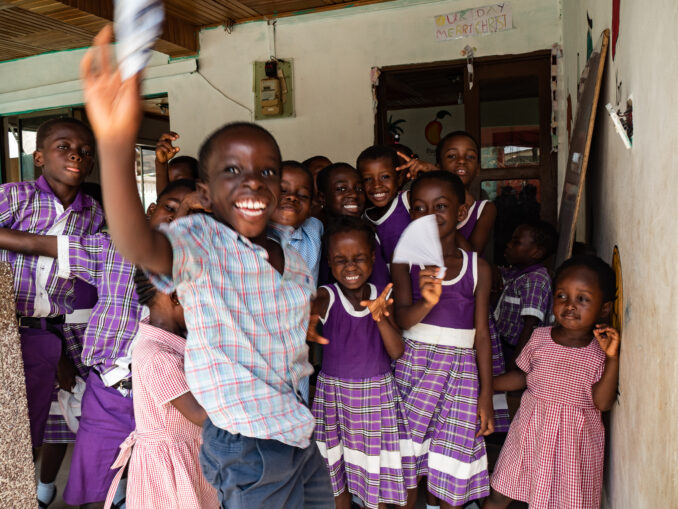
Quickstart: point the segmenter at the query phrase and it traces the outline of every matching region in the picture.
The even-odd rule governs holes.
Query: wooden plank
[[[36,498],[35,472],[32,458],[31,443],[24,373],[19,333],[16,317],[12,272],[9,264],[4,262],[0,264],[0,376],[3,381],[0,387],[0,447],[3,459],[0,463],[0,498],[3,507],[27,508],[36,506]]]
[[[562,197],[559,214],[559,239],[556,257],[556,267],[564,261],[571,256],[575,235],[575,228],[581,200],[582,191],[585,180],[598,101],[609,41],[609,30],[605,29],[601,35],[582,73],[580,80],[577,109],[571,138]]]

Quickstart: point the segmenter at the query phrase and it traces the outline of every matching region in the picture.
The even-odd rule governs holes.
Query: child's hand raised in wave
[[[428,267],[421,270],[419,274],[419,286],[422,297],[430,307],[434,307],[439,301],[442,291],[442,280],[437,277],[440,270],[440,267]]]
[[[312,314],[310,317],[307,333],[306,339],[308,342],[312,342],[320,344],[329,344],[329,341],[318,333],[318,323],[320,319],[320,316],[316,314]]]
[[[364,300],[360,302],[360,306],[366,306],[369,310],[374,320],[378,322],[384,317],[388,317],[390,314],[388,310],[394,301],[393,298],[387,298],[394,284],[389,283],[381,293],[377,299],[371,300]]]
[[[161,135],[156,144],[155,153],[157,162],[163,164],[167,163],[180,151],[180,147],[173,146],[172,142],[177,140],[179,137],[178,133],[170,131]]]
[[[131,141],[132,145],[136,139],[142,115],[141,100],[139,92],[140,84],[140,78],[139,74],[122,82],[119,70],[115,68],[112,62],[110,45],[113,33],[112,25],[107,25],[97,35],[94,39],[94,46],[87,51],[80,64],[81,77],[84,83],[84,94],[88,119],[96,136],[97,142],[113,142],[126,146]]]
[[[601,348],[605,353],[608,358],[617,358],[620,344],[620,333],[615,329],[605,324],[597,324],[593,331],[593,333]]]

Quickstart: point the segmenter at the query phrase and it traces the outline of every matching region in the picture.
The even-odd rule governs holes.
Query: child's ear
[[[149,216],[153,214],[157,207],[157,204],[155,203],[151,203],[148,207],[146,213],[147,216]]]
[[[206,210],[212,210],[209,188],[207,184],[199,180],[196,184],[196,190],[198,191],[201,203]]]
[[[602,309],[601,307],[600,318],[603,319],[607,324],[607,321],[612,310],[613,306],[613,302],[612,301],[608,301],[603,304]]]
[[[468,208],[466,204],[465,203],[461,205],[460,206],[458,212],[457,221],[458,223],[464,221],[466,218],[468,212]]]
[[[318,194],[317,199],[318,197],[318,201],[323,209],[326,205],[325,193],[319,191]]]
[[[43,167],[44,165],[44,160],[43,156],[42,151],[38,150],[35,150],[33,154],[33,162],[35,167]]]

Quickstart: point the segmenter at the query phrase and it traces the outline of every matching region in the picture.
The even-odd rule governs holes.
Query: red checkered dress
[[[517,365],[527,374],[527,389],[522,398],[520,408],[511,426],[492,478],[491,485],[497,491],[511,498],[529,503],[530,509],[590,509],[599,507],[603,471],[604,431],[600,412],[595,408],[592,398],[592,385],[600,379],[604,369],[605,355],[595,339],[585,348],[570,348],[555,343],[551,337],[551,327],[537,328],[517,360]]]

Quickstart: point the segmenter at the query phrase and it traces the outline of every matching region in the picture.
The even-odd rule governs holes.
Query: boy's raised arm
[[[109,44],[112,38],[112,26],[108,25],[94,38],[94,46],[84,56],[80,67],[83,81],[87,115],[95,135],[98,149],[103,197],[111,237],[120,253],[133,263],[158,274],[172,274],[172,249],[168,239],[161,233],[151,229],[147,222],[137,189],[134,169],[135,163],[134,148],[142,114],[140,95],[140,74],[121,82],[120,72],[112,65]]]

